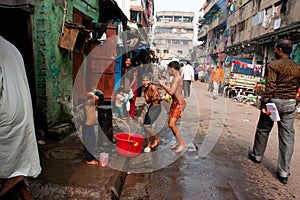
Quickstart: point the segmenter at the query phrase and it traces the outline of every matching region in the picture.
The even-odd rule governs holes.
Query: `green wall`
[[[35,1],[31,3],[34,5],[33,24],[34,50],[35,57],[36,73],[38,117],[37,124],[39,129],[48,129],[62,122],[67,122],[71,120],[72,94],[73,87],[72,82],[72,60],[73,52],[58,47],[59,39],[62,29],[64,10],[63,12],[64,5],[63,0],[56,0],[54,1]],[[65,20],[72,20],[73,6],[96,21],[98,20],[98,0],[89,0],[83,1],[77,0],[75,1],[67,1],[67,12]]]

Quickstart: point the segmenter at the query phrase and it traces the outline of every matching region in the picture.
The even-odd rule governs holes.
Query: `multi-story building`
[[[276,0],[270,0],[266,2],[253,0],[244,0],[240,1],[222,0],[218,1],[214,0],[207,0],[201,9],[203,13],[198,22],[199,28],[198,35],[198,39],[202,43],[199,47],[203,52],[197,55],[200,62],[207,61],[209,56],[214,61],[224,61],[228,56],[235,57],[246,58],[252,61],[253,64],[260,64],[264,66],[274,58],[273,50],[275,41],[279,38],[289,38],[293,40],[294,44],[293,58],[300,64],[296,46],[300,41],[299,33],[300,27],[300,13],[296,11],[300,9],[300,1]]]
[[[161,59],[168,59],[173,58],[184,59],[191,60],[191,54],[190,52],[193,46],[194,26],[193,19],[194,21],[194,12],[189,12],[167,11],[161,11],[156,13],[156,19],[154,39],[154,43],[156,51],[156,55]]]

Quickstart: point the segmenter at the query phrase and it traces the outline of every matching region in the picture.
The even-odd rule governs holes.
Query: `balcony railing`
[[[203,11],[204,16],[210,11],[212,7],[216,4],[217,0],[211,0],[211,1],[207,7],[205,8],[204,13]]]

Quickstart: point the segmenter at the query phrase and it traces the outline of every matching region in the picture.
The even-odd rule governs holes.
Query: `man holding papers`
[[[284,184],[287,184],[290,173],[290,163],[294,148],[294,138],[295,134],[294,125],[296,100],[295,99],[300,81],[300,68],[289,56],[292,50],[292,41],[285,39],[276,42],[274,52],[276,59],[268,64],[267,69],[267,78],[265,91],[261,100],[261,111],[259,120],[257,125],[253,149],[248,152],[249,159],[257,163],[261,163],[266,148],[269,135],[275,120],[278,124],[279,152],[277,167],[277,176],[280,182]]]

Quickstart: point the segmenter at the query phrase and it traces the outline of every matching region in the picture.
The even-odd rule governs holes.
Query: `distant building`
[[[175,58],[191,60],[191,55],[190,53],[193,45],[194,27],[194,22],[193,24],[194,16],[194,12],[189,12],[167,11],[161,11],[156,13],[156,21],[154,39],[154,44],[156,51],[156,55],[161,59],[169,59]]]
[[[217,61],[221,62],[225,62],[227,57],[233,57],[246,58],[252,61],[253,64],[265,65],[275,58],[273,52],[275,41],[280,38],[288,38],[292,39],[295,45],[292,54],[292,58],[300,64],[299,51],[296,47],[300,41],[299,37],[300,23],[300,15],[298,11],[300,8],[300,1],[275,0],[271,0],[267,2],[253,0],[245,1],[219,0],[220,1],[207,0],[200,9],[202,13],[198,20],[198,33],[197,37],[200,44],[196,50],[197,61],[201,64],[210,64]]]

